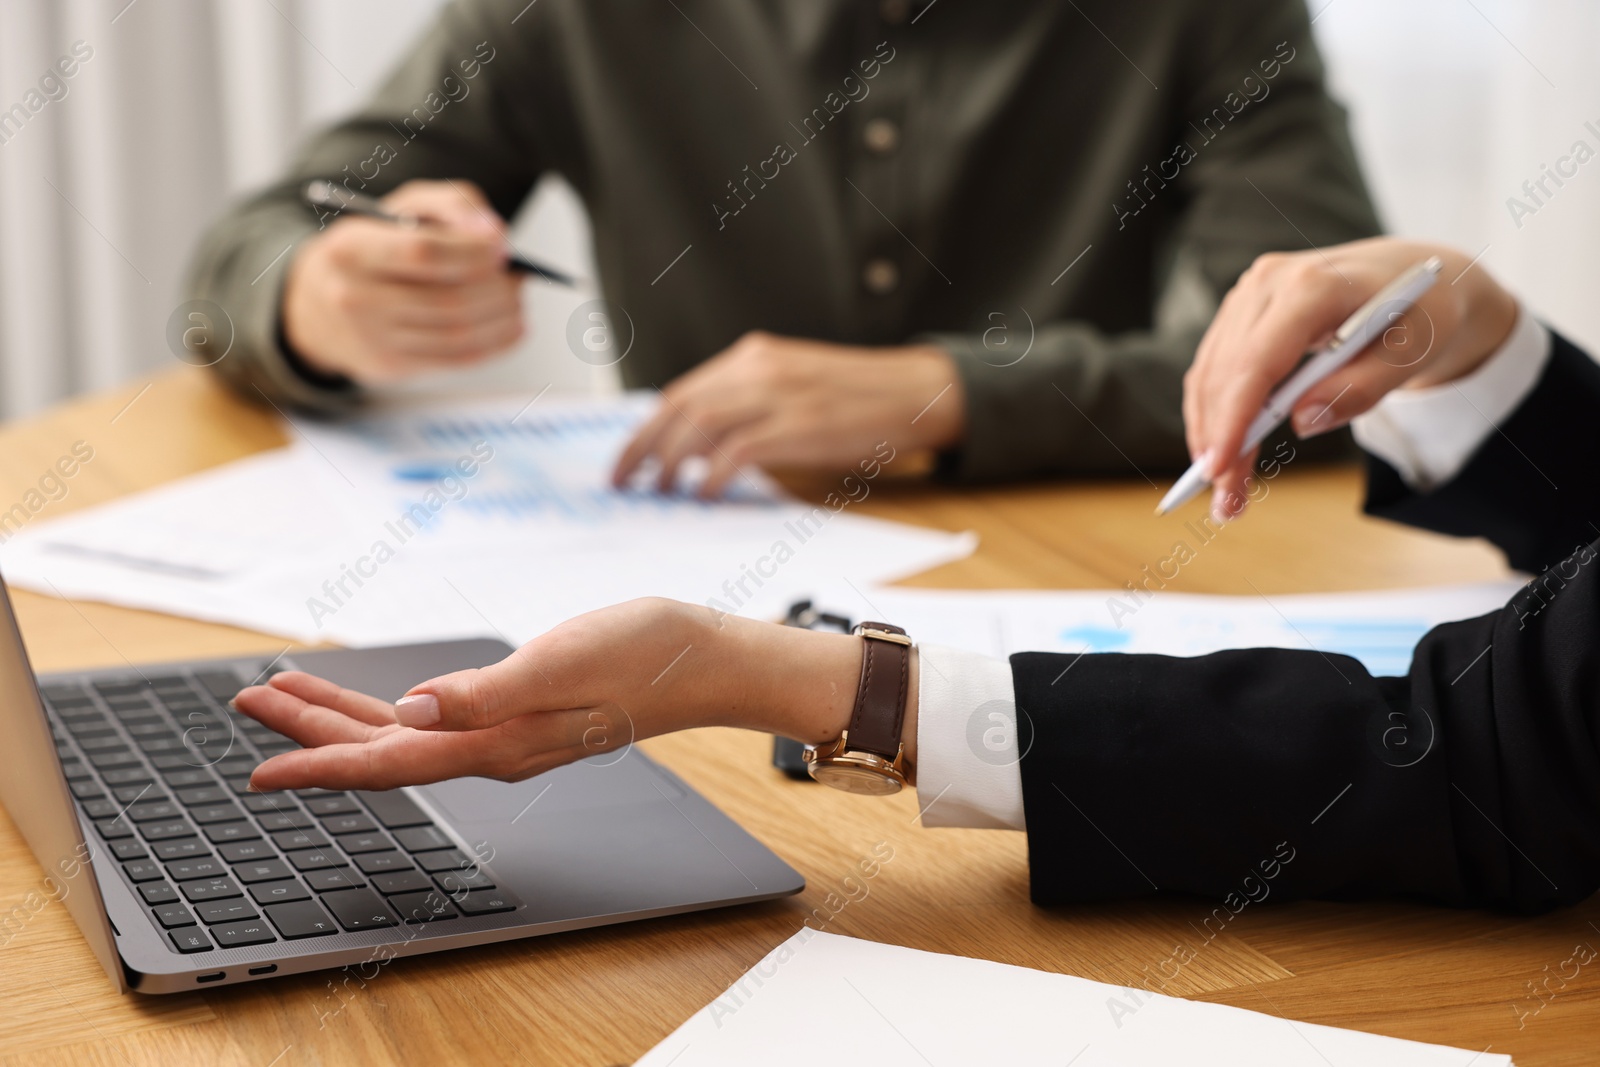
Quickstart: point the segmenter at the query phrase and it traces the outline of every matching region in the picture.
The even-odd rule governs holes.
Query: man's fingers
[[[377,278],[437,284],[452,284],[484,280],[504,270],[506,254],[502,238],[492,230],[441,225],[400,226],[379,220],[352,217],[340,220],[330,231],[330,251],[335,261],[348,269]]]

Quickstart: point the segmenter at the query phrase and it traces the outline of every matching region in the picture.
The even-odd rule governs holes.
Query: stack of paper
[[[1321,1067],[1510,1067],[1510,1057],[1401,1040],[1307,1023],[1226,1006],[1207,1004],[1036,970],[891,946],[806,929],[787,940],[637,1063],[635,1067],[811,1067],[818,1063],[903,1067],[957,1067],[982,1063],[1018,1067]]]
[[[578,613],[639,596],[660,595],[750,616],[781,615],[790,601],[824,584],[889,581],[970,554],[976,538],[865,518],[851,508],[874,483],[860,473],[819,508],[785,499],[758,475],[742,476],[722,503],[608,486],[611,462],[650,402],[635,397],[600,401],[517,400],[383,412],[333,426],[296,422],[294,444],[96,508],[26,528],[0,548],[6,579],[21,587],[241,625],[302,640],[365,645],[491,634],[519,643]]]

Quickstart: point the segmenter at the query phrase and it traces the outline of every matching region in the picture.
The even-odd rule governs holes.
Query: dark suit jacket
[[[223,307],[236,333],[231,353],[214,368],[250,396],[337,409],[360,400],[348,383],[296,374],[278,340],[278,303],[294,245],[317,232],[317,218],[297,201],[306,179],[326,178],[378,196],[413,178],[465,178],[481,184],[499,211],[511,216],[545,173],[563,174],[587,204],[605,298],[625,311],[634,343],[618,369],[629,387],[662,386],[753,329],[860,345],[940,344],[954,356],[968,400],[968,439],[940,468],[950,478],[991,479],[1060,471],[1121,476],[1187,465],[1180,406],[1182,377],[1218,298],[1259,253],[1368,237],[1378,229],[1339,108],[1328,96],[1304,0],[1181,0],[882,4],[857,0],[702,0],[673,4],[610,0],[455,0],[360,111],[312,138],[280,182],[226,214],[197,251],[190,293]],[[590,307],[538,327],[577,347]]]
[[[1085,656],[1063,677],[1070,656],[1029,653],[1011,657],[1018,706],[1031,718],[1034,735],[1022,763],[1034,901],[1047,904],[1180,892],[1222,899],[1242,909],[1244,900],[1408,896],[1441,903],[1534,911],[1583,900],[1600,885],[1600,577],[1595,540],[1600,537],[1600,368],[1572,344],[1556,337],[1551,362],[1534,390],[1453,481],[1427,494],[1411,493],[1391,467],[1370,459],[1368,512],[1450,534],[1486,536],[1504,549],[1511,564],[1539,575],[1501,610],[1479,618],[1438,626],[1420,642],[1406,677],[1372,677],[1355,659],[1309,651],[1254,649],[1190,658],[1104,654]]]

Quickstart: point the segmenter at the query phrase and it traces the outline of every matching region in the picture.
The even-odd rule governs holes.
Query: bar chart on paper
[[[925,641],[999,657],[1022,651],[1078,653],[1124,652],[1192,656],[1228,649],[1259,647],[1306,649],[1354,658],[1375,675],[1401,675],[1408,670],[1416,643],[1435,625],[1490,612],[1508,601],[1521,583],[1503,582],[1382,592],[1240,597],[1164,593],[1133,605],[1116,591],[1024,592],[971,592],[889,588],[869,590],[870,606],[857,591],[837,586],[817,600],[829,609],[854,618],[870,611],[885,613]]]

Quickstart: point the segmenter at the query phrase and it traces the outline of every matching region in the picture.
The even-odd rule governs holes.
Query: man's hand
[[[286,342],[314,369],[368,383],[392,381],[425,371],[470,365],[511,347],[524,333],[519,276],[507,271],[504,225],[478,187],[464,181],[410,181],[381,201],[393,213],[427,222],[407,228],[377,219],[342,216],[298,248],[288,273],[281,305]]]
[[[697,726],[720,725],[762,730],[813,743],[836,739],[849,721],[861,669],[861,638],[762,623],[668,600],[642,599],[589,613],[556,627],[490,667],[451,674],[420,684],[394,705],[301,672],[284,672],[235,696],[237,709],[307,747],[262,762],[252,774],[252,787],[262,791],[313,787],[383,789],[474,775],[514,781],[599,753],[623,750],[639,739]],[[905,729],[907,763],[914,768],[917,701],[913,663]]]
[[[612,478],[621,487],[651,455],[660,460],[659,488],[670,491],[687,457],[707,456],[709,472],[699,491],[702,497],[718,496],[744,466],[850,467],[887,439],[897,449],[944,449],[960,442],[965,430],[965,395],[952,358],[938,347],[860,348],[753,332],[663,389],[663,402],[622,453]]]
[[[1228,295],[1202,341],[1184,383],[1184,414],[1191,457],[1215,456],[1213,512],[1221,521],[1237,516],[1248,501],[1245,482],[1255,463],[1255,453],[1237,459],[1247,428],[1269,395],[1294,369],[1307,351],[1325,344],[1345,319],[1402,272],[1434,254],[1445,260],[1438,284],[1362,353],[1306,393],[1291,413],[1293,429],[1303,438],[1336,429],[1371,408],[1391,390],[1439,385],[1470,374],[1503,344],[1516,323],[1518,302],[1467,256],[1453,249],[1388,238],[1378,238],[1320,250],[1260,256]]]

